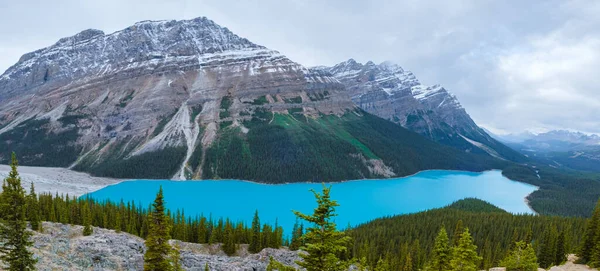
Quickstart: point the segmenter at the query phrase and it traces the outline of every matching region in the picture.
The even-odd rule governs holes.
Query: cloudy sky
[[[16,62],[22,54],[53,44],[59,39],[93,27],[109,34],[142,20],[183,19],[205,16],[256,43],[278,50],[297,62],[308,66],[333,64],[352,58],[361,62],[390,60],[415,73],[423,84],[441,84],[454,93],[477,123],[497,133],[559,129],[579,130],[590,133],[600,133],[600,15],[600,1],[593,0],[535,1],[442,0],[438,1],[410,0],[380,1],[330,0],[258,0],[235,1],[213,0],[65,0],[54,1],[34,0],[1,1],[0,6],[0,73]]]

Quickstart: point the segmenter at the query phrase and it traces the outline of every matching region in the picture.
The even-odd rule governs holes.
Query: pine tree
[[[157,194],[151,210],[148,234],[145,242],[147,249],[144,258],[144,271],[171,271],[172,267],[168,257],[171,255],[171,248],[168,242],[170,238],[170,226],[168,222],[168,218],[165,215],[164,199],[162,185]]]
[[[172,270],[175,271],[184,271],[184,270],[181,265],[181,260],[180,249],[178,245],[176,245],[172,248],[171,253],[171,258],[170,260],[172,264]]]
[[[458,245],[462,234],[464,230],[463,227],[463,222],[462,220],[458,220],[453,235],[452,242],[452,246],[456,246]]]
[[[84,236],[88,236],[93,234],[93,229],[91,225],[92,221],[91,211],[88,203],[87,201],[83,203],[82,214],[84,225],[83,234]]]
[[[36,195],[35,190],[33,182],[31,182],[29,195],[27,197],[27,219],[30,223],[31,227],[32,230],[39,231],[41,226],[39,204],[37,194]]]
[[[551,266],[555,263],[556,257],[556,251],[557,237],[556,228],[548,229],[544,232],[544,235],[541,241],[539,249],[538,256],[539,263],[542,268],[547,268]]]
[[[259,220],[258,210],[256,210],[254,216],[252,223],[252,232],[251,241],[249,247],[249,252],[252,253],[257,253],[261,251],[261,231],[260,233],[261,228],[260,219]]]
[[[412,258],[411,253],[408,253],[403,267],[403,271],[413,271],[413,262]]]
[[[302,235],[298,232],[298,231],[300,227],[298,221],[298,219],[296,219],[295,223],[294,223],[292,231],[292,235],[289,247],[290,250],[297,250],[300,246],[300,239]]]
[[[337,231],[336,225],[331,219],[336,216],[334,208],[340,205],[334,200],[330,200],[330,187],[323,186],[322,194],[317,193],[316,191],[312,190],[317,202],[317,207],[312,215],[308,215],[295,211],[296,216],[312,224],[312,227],[308,227],[303,237],[302,237],[306,244],[301,248],[308,253],[301,253],[300,256],[303,260],[296,263],[308,271],[317,271],[325,270],[329,271],[346,270],[348,267],[348,263],[339,259],[338,255],[346,250],[351,238],[346,236],[344,232]]]
[[[535,252],[531,244],[527,244],[522,241],[518,241],[515,245],[513,250],[509,252],[508,256],[500,262],[500,265],[506,267],[507,271],[537,271],[539,266],[538,267],[537,258]]]
[[[596,242],[598,229],[600,228],[600,199],[596,205],[591,218],[587,222],[585,231],[581,245],[578,255],[580,263],[586,263],[590,261]]]
[[[453,249],[452,254],[452,258],[450,262],[450,270],[455,271],[476,271],[478,264],[481,259],[477,254],[477,248],[475,244],[474,246],[473,240],[469,232],[468,228],[465,228],[459,240],[457,245]]]
[[[445,227],[442,226],[435,240],[434,248],[433,249],[430,262],[428,266],[428,270],[437,271],[444,271],[449,269],[449,265],[451,253],[451,249],[449,245],[449,239]]]
[[[30,239],[32,233],[26,230],[26,223],[25,219],[26,207],[26,201],[25,192],[21,185],[21,179],[17,171],[18,164],[15,153],[12,153],[11,162],[11,170],[7,178],[4,179],[3,185],[2,200],[0,203],[0,210],[3,215],[3,219],[0,228],[0,240],[2,240],[2,244],[0,244],[0,250],[1,254],[0,259],[5,265],[5,270],[14,271],[18,271],[35,270],[35,263],[38,261],[33,258],[33,254],[27,249],[34,244]]]
[[[225,224],[224,237],[222,249],[228,256],[231,256],[235,254],[236,250],[235,242],[234,241],[234,235],[233,228],[230,221],[228,219]]]
[[[204,271],[210,271],[209,267],[207,262],[206,261]]]
[[[559,235],[556,243],[556,247],[555,262],[558,265],[564,263],[567,259],[566,244],[565,235],[564,231],[561,231]]]
[[[376,264],[374,271],[390,271],[391,269],[387,261],[380,257]]]

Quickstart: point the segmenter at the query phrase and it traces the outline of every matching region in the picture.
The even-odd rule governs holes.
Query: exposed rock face
[[[347,92],[355,103],[364,110],[378,116],[395,122],[409,129],[439,142],[467,151],[486,153],[493,156],[511,160],[521,157],[491,137],[472,120],[455,96],[439,85],[428,86],[422,85],[412,72],[404,70],[399,66],[390,62],[376,64],[370,61],[362,64],[351,59],[331,67],[317,67],[313,69],[330,73],[346,86]]]
[[[188,167],[188,160],[199,145],[208,146],[213,141],[220,123],[225,122],[241,125],[242,120],[249,119],[257,107],[281,113],[289,108],[302,108],[306,115],[340,114],[354,107],[339,81],[320,71],[312,71],[290,60],[278,52],[253,43],[204,18],[182,21],[145,21],[108,35],[99,30],[86,30],[74,36],[62,39],[52,46],[26,54],[0,77],[0,135],[18,129],[41,129],[46,133],[71,132],[77,134],[61,144],[70,146],[77,160],[72,166],[83,165],[88,168],[114,156],[125,158],[171,147],[185,147],[185,156],[175,177],[182,179],[191,175],[202,176]],[[46,153],[39,151],[21,159],[26,163],[33,164]],[[33,120],[50,120],[41,127],[31,124]],[[296,103],[285,103],[289,99],[301,99]],[[254,102],[266,98],[266,103]],[[8,158],[0,155],[0,162]],[[321,99],[310,99],[320,95]]]
[[[94,234],[90,236],[82,236],[82,227],[43,222],[44,233],[36,233],[33,238],[34,242],[34,254],[39,260],[36,266],[39,271],[51,270],[143,270],[143,255],[145,251],[144,242],[141,238],[124,233],[117,233],[111,230],[94,228]],[[216,271],[242,271],[265,270],[271,256],[275,259],[287,265],[298,267],[294,262],[300,259],[297,252],[284,249],[266,249],[256,254],[248,254],[245,245],[238,251],[239,256],[227,257],[216,245],[212,246],[172,241],[180,247],[180,251],[182,267],[186,270],[194,270],[203,271],[207,262],[210,269]]]

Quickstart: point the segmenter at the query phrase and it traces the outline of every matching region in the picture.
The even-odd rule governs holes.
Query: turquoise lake
[[[421,172],[410,177],[378,180],[363,180],[326,184],[332,186],[331,197],[341,205],[337,209],[338,216],[336,222],[339,228],[345,228],[348,224],[357,225],[384,216],[412,213],[445,206],[457,200],[469,197],[485,200],[503,209],[513,213],[534,213],[525,202],[525,197],[537,189],[537,187],[513,181],[502,176],[500,171],[494,170],[480,173],[457,171],[434,170]],[[274,223],[278,218],[278,224],[283,226],[286,234],[290,232],[296,219],[291,210],[296,210],[310,214],[316,205],[314,197],[309,189],[321,190],[323,184],[303,183],[269,185],[236,180],[171,181],[137,180],[124,182],[101,189],[90,194],[94,199],[118,201],[120,200],[131,201],[147,206],[153,201],[159,186],[163,187],[167,207],[173,211],[177,209],[184,209],[187,217],[202,214],[208,217],[211,213],[214,218],[227,217],[235,221],[251,222],[255,210],[259,211],[261,223]]]

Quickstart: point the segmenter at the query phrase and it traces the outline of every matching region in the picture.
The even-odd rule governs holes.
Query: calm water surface
[[[383,216],[412,213],[445,206],[457,200],[472,196],[484,200],[512,213],[534,213],[523,200],[527,195],[535,191],[537,187],[509,180],[496,170],[481,173],[436,170],[422,172],[409,177],[380,180],[361,180],[332,184],[331,196],[341,205],[336,209],[339,215],[336,219],[339,228],[345,228],[348,224],[355,225]],[[153,201],[159,186],[163,186],[167,209],[184,209],[186,216],[202,214],[208,217],[211,213],[213,218],[227,217],[235,221],[251,222],[255,210],[258,210],[262,222],[274,223],[277,218],[278,223],[284,227],[286,233],[290,232],[295,221],[292,209],[310,214],[316,205],[311,189],[321,191],[322,184],[300,183],[277,185],[268,185],[235,180],[171,181],[159,181],[138,180],[124,182],[104,188],[89,195],[99,200],[109,199],[113,201],[132,201],[147,206]]]

